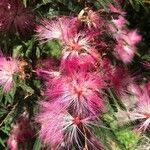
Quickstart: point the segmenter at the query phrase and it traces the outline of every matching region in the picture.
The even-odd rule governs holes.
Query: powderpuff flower
[[[18,144],[16,140],[15,141],[15,136],[13,135],[11,135],[8,140],[7,143],[8,146],[10,150],[18,150]]]
[[[64,42],[65,41],[71,36],[75,34],[77,31],[78,26],[78,22],[77,18],[69,17],[62,17],[60,18],[56,18],[52,20],[48,20],[44,19],[41,21],[41,25],[37,26],[36,30],[38,39],[41,41],[48,41],[54,39],[58,39]]]
[[[99,28],[101,24],[101,20],[99,15],[95,12],[91,10],[89,10],[87,16],[87,24],[89,28],[94,27],[95,28]]]
[[[116,45],[115,50],[115,56],[120,60],[121,60],[126,64],[131,62],[134,56],[136,51],[136,47],[134,46],[129,45],[123,41],[118,41],[120,42]]]
[[[141,93],[142,94],[138,94],[137,97],[138,100],[136,108],[132,111],[129,111],[129,113],[130,119],[134,121],[134,120],[138,120],[142,122],[141,123],[140,126],[138,130],[140,131],[144,131],[149,127],[150,123],[150,93],[149,95],[150,89],[149,90],[150,81],[149,83],[145,85]]]
[[[96,70],[98,66],[98,60],[100,60],[100,56],[97,52],[97,55],[95,50],[94,52],[94,49],[92,50],[95,54],[96,55],[92,57],[91,55],[86,54],[78,56],[73,56],[75,55],[71,56],[72,55],[68,56],[65,60],[63,57],[64,56],[62,56],[60,68],[63,73],[64,71],[66,75],[67,74],[73,71],[79,70],[79,68],[84,68],[84,70],[91,71]]]
[[[110,10],[110,12],[115,13],[119,15],[125,16],[124,15],[127,13],[123,11],[119,5],[113,6],[113,5],[109,3],[108,6]],[[116,2],[118,3],[117,0]]]
[[[29,8],[25,8],[25,7],[22,1],[20,0],[2,0],[0,3],[0,32],[4,33],[6,32],[10,32],[14,31],[19,33],[21,36],[25,36],[30,34],[32,33],[35,26],[35,25],[34,21],[35,17],[31,12]]]
[[[0,57],[0,85],[2,86],[4,91],[6,92],[10,91],[11,88],[13,84],[13,76],[18,70],[18,64],[16,60],[9,57],[10,58],[8,58],[1,56]]]
[[[118,37],[118,44],[116,46],[115,51],[116,51],[118,56],[119,56],[118,58],[122,60],[125,63],[130,63],[132,60],[135,54],[136,50],[136,44],[141,40],[141,36],[137,34],[137,32],[135,29],[134,31],[128,32],[129,33],[122,35],[124,34],[120,34]]]
[[[95,48],[91,46],[91,43],[89,38],[84,35],[86,34],[82,33],[79,33],[77,34],[71,38],[70,38],[64,43],[62,53],[62,64],[67,62],[69,61],[76,60],[78,61],[75,61],[81,64],[81,65],[84,64],[88,64],[86,65],[93,64],[98,60],[99,56],[99,55]]]
[[[81,11],[78,16],[78,18],[80,21],[85,23],[89,29],[93,28],[97,29],[101,27],[102,20],[98,14],[98,13],[88,8],[86,8],[82,10]]]
[[[74,144],[75,145],[79,148],[81,148],[83,144],[83,140],[89,141],[88,140],[87,133],[91,128],[92,126],[97,125],[96,123],[97,117],[93,116],[84,117],[76,115],[72,115],[65,110],[64,110],[62,106],[55,103],[47,102],[41,102],[41,109],[36,119],[39,124],[41,125],[41,129],[40,130],[39,135],[43,142],[48,145],[52,148],[57,149],[61,147],[63,143],[68,146],[69,145],[71,145],[71,148]]]
[[[96,114],[102,110],[103,106],[102,100],[100,92],[103,87],[104,87],[104,83],[101,77],[102,76],[97,73],[89,73],[85,71],[79,70],[81,71],[72,71],[72,73],[65,75],[67,76],[62,76],[62,77],[58,79],[50,80],[50,83],[47,84],[47,94],[50,100],[52,101],[52,100],[59,103],[64,104],[66,108],[71,109],[76,113],[81,113],[86,115],[89,114]]]
[[[111,20],[112,23],[109,25],[109,27],[114,36],[117,36],[119,34],[123,34],[124,31],[123,31],[125,28],[125,26],[127,22],[125,18],[123,16],[119,15],[117,19],[116,18]]]
[[[49,102],[44,102],[44,101],[40,103],[40,112],[35,119],[41,126],[41,128],[39,132],[39,135],[42,140],[45,144],[47,144],[52,147],[56,147],[58,144],[62,143],[64,137],[63,132],[63,122],[65,118],[63,116],[63,112],[65,111],[60,104],[53,103]]]
[[[125,69],[120,67],[116,67],[112,72],[112,75],[110,79],[111,79],[110,85],[114,90],[118,96],[125,96],[128,92],[128,87],[133,84],[133,80],[134,80]]]
[[[11,131],[10,136],[7,142],[7,144],[10,150],[18,150],[18,147],[20,143],[25,142],[25,140],[26,140],[33,137],[33,132],[29,123],[29,119],[26,117],[25,116],[21,116],[16,122],[13,126],[13,127]]]
[[[125,42],[127,42],[128,45],[134,46],[140,42],[142,37],[137,33],[137,30],[134,30],[127,33],[129,34],[125,35],[124,34],[123,40],[124,38]]]
[[[90,50],[90,41],[88,37],[82,33],[79,33],[75,35],[68,39],[64,45],[64,51],[66,52],[70,50],[71,51],[78,53],[82,52],[82,50],[84,51],[88,51],[89,48]]]

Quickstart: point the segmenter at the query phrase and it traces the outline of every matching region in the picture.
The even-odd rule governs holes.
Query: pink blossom
[[[76,62],[81,65],[83,64],[85,65],[86,63],[88,67],[89,64],[94,64],[97,60],[99,57],[99,55],[97,51],[94,47],[92,47],[90,39],[83,33],[79,33],[74,36],[73,36],[66,41],[63,46],[62,55],[62,65],[63,63],[67,64],[66,63],[65,61],[69,62],[67,61],[77,60]]]
[[[100,17],[98,13],[88,8],[84,8],[86,9],[81,10],[78,16],[78,18],[80,21],[85,23],[85,26],[86,24],[88,28],[91,29],[92,28],[93,29],[94,28],[96,29],[100,28],[102,24],[100,23],[102,23],[102,19]]]
[[[140,126],[138,130],[140,131],[144,131],[149,127],[150,123],[150,96],[149,92],[150,92],[149,88],[150,82],[146,84],[143,89],[140,95],[137,96],[138,102],[137,101],[137,106],[133,111],[129,111],[129,113],[130,119],[134,121],[135,120],[140,120],[141,122]]]
[[[100,56],[95,50],[95,49],[92,50],[91,48],[91,53],[92,51],[93,56],[92,56],[88,54],[82,54],[78,56],[77,54],[77,56],[73,55],[70,54],[66,59],[62,57],[60,68],[63,72],[68,73],[72,72],[74,69],[74,71],[79,69],[80,68],[84,68],[84,70],[91,71],[91,70],[95,70],[97,66],[97,62],[99,61],[100,57]]]
[[[64,46],[64,50],[67,54],[67,51],[71,51],[78,54],[79,53],[80,53],[83,48],[83,51],[88,51],[88,50],[90,47],[90,42],[88,37],[82,33],[79,33],[75,35],[70,38],[65,42]]]
[[[136,47],[134,46],[129,45],[123,41],[118,41],[120,42],[116,45],[115,50],[117,53],[114,55],[118,56],[116,57],[121,60],[126,64],[131,62],[134,56],[136,51]]]
[[[115,67],[112,73],[111,82],[110,84],[115,91],[118,96],[125,96],[128,92],[128,86],[132,84],[133,84],[133,77],[131,77],[127,71],[128,70],[124,70],[126,69],[120,67],[116,67],[116,69]]]
[[[123,15],[123,16],[127,13],[123,11],[119,5],[113,6],[113,5],[109,3],[108,6],[111,12],[116,13],[120,14],[118,15]],[[116,2],[118,3],[117,0]]]
[[[150,97],[150,80],[145,86],[145,88],[149,94]]]
[[[75,34],[77,31],[78,23],[77,18],[69,17],[60,17],[62,18],[58,18],[51,20],[49,20],[45,19],[41,21],[41,25],[37,26],[36,33],[37,31],[37,36],[40,41],[45,41],[43,40],[48,41],[54,39],[58,39],[64,42],[65,41],[71,36]]]
[[[114,23],[109,25],[110,29],[113,33],[114,34],[122,34],[123,30],[124,29],[127,22],[125,18],[123,16],[119,15],[120,16],[116,19],[112,19],[112,23]]]
[[[16,140],[14,135],[11,135],[11,138],[10,136],[7,142],[7,144],[10,150],[18,150],[18,145],[17,140]]]
[[[39,133],[42,140],[45,144],[49,145],[49,147],[57,149],[58,148],[62,146],[60,145],[64,142],[67,146],[69,145],[73,146],[73,144],[76,144],[80,149],[82,143],[80,137],[81,134],[88,142],[88,137],[86,137],[85,133],[92,125],[96,125],[96,123],[95,119],[97,119],[98,118],[94,116],[84,117],[75,115],[73,116],[65,110],[64,109],[62,106],[55,103],[45,102],[41,102],[41,111],[37,117],[37,121],[41,124],[41,129]]]
[[[117,43],[115,48],[115,52],[114,52],[116,57],[121,60],[125,63],[130,63],[132,60],[135,54],[136,50],[135,44],[137,44],[140,39],[140,36],[136,34],[136,31],[130,32],[127,30],[125,25],[126,21],[124,17],[120,16],[119,17],[118,19],[113,19],[112,22],[114,23],[109,25],[109,26],[114,38],[115,38]]]
[[[60,146],[59,144],[62,143],[64,137],[63,132],[63,127],[64,123],[63,122],[65,118],[64,119],[63,112],[65,111],[60,104],[53,103],[47,102],[41,102],[40,107],[40,112],[36,118],[37,122],[41,125],[41,128],[39,134],[40,137],[45,144],[47,144],[52,147],[57,147],[57,145],[59,145],[58,147]]]
[[[94,27],[95,28],[99,28],[100,27],[102,22],[99,15],[95,12],[91,10],[89,10],[87,16],[88,17],[87,24],[89,28]]]
[[[118,44],[116,46],[115,52],[116,51],[118,56],[119,56],[118,58],[122,60],[125,63],[130,63],[132,60],[135,54],[136,50],[136,44],[141,40],[141,36],[137,34],[136,30],[132,31],[131,31],[126,34],[121,34],[119,35],[117,41],[118,39]]]
[[[0,56],[0,85],[4,88],[2,89],[6,92],[10,91],[11,88],[13,84],[13,76],[18,70],[18,64],[16,60],[11,58],[7,58],[2,56]]]
[[[22,1],[20,0],[2,0],[2,2],[0,2],[0,32],[2,32],[2,33],[15,31],[19,33],[20,35],[24,36],[28,35],[33,32],[34,26],[35,28],[35,23],[34,21],[35,17],[34,16],[31,12],[29,8],[25,8]]]
[[[96,114],[101,110],[103,105],[101,96],[100,91],[104,86],[104,83],[101,77],[102,76],[97,73],[89,73],[83,70],[84,71],[74,71],[66,76],[62,76],[62,77],[58,79],[54,79],[52,83],[51,79],[49,85],[48,83],[47,92],[48,96],[50,100],[56,101],[65,105],[66,108],[70,108],[75,112],[81,114],[79,113],[88,114]]]
[[[20,143],[25,142],[25,140],[29,139],[27,138],[32,138],[33,136],[33,132],[29,123],[29,119],[27,117],[23,116],[21,116],[16,122],[13,126],[12,130],[11,131],[10,136],[7,142],[7,144],[10,150],[18,150],[18,147]]]
[[[132,91],[130,92],[136,96],[140,96],[142,92],[142,90],[138,85],[133,83],[133,85],[132,83],[129,87],[129,91]]]
[[[127,33],[129,34],[125,35],[124,35],[123,39],[124,39],[126,43],[127,41],[128,45],[134,46],[140,42],[141,40],[141,34],[140,36],[137,32],[137,30],[134,30]]]

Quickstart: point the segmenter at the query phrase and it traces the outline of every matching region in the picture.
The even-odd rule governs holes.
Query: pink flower
[[[13,126],[12,130],[11,131],[10,136],[7,142],[7,144],[10,150],[18,150],[18,147],[19,143],[25,142],[28,139],[33,137],[33,132],[29,123],[29,119],[27,117],[23,116],[21,116],[16,122]]]
[[[100,55],[97,53],[96,55],[96,51],[93,50],[95,49],[91,50],[92,51],[95,53],[95,56],[92,57],[92,56],[88,54],[84,54],[79,56],[71,56],[71,53],[65,60],[62,56],[61,64],[60,67],[61,71],[65,72],[65,74],[69,73],[73,71],[78,71],[80,67],[81,68],[85,68],[83,69],[89,71],[94,70],[98,67],[97,63],[100,58]]]
[[[20,35],[25,36],[31,34],[33,32],[35,25],[34,19],[35,19],[34,15],[31,13],[30,9],[24,7],[23,2],[20,0],[2,0],[2,2],[0,2],[0,32],[2,32],[2,33],[15,31],[19,33]]]
[[[126,29],[126,26],[125,26],[127,22],[125,18],[123,16],[119,15],[118,19],[112,19],[112,23],[114,24],[109,24],[109,27],[112,33],[114,38],[115,38],[117,44],[116,45],[115,50],[115,54],[117,58],[121,60],[125,63],[126,63],[126,64],[131,62],[136,52],[136,46],[141,39],[141,36],[137,34],[137,30],[130,31]],[[111,7],[113,7],[112,5]]]
[[[78,16],[78,18],[80,21],[85,23],[89,29],[93,28],[97,29],[101,27],[102,26],[101,22],[102,24],[102,19],[100,17],[98,13],[88,8],[84,8],[86,9],[81,10]]]
[[[40,137],[45,144],[47,144],[52,147],[57,147],[57,145],[60,146],[59,144],[62,143],[64,137],[63,132],[63,122],[65,118],[64,118],[63,114],[64,110],[60,104],[53,103],[47,102],[41,102],[40,107],[40,112],[37,116],[36,118],[37,122],[41,125],[41,128],[39,134]]]
[[[114,35],[115,37],[116,35],[117,34],[122,34],[123,30],[124,29],[127,22],[125,18],[123,16],[119,15],[120,16],[116,19],[112,19],[112,24],[109,25],[110,29]]]
[[[133,85],[132,83],[129,87],[129,91],[132,91],[130,92],[136,96],[140,96],[142,92],[142,90],[138,85],[133,83]]]
[[[128,32],[128,34],[123,36],[125,37],[123,38],[125,41],[126,43],[127,41],[128,45],[134,46],[140,42],[142,37],[137,33],[137,30],[133,30],[133,31]]]
[[[136,47],[134,46],[129,45],[123,41],[118,41],[120,42],[116,45],[115,50],[115,52],[118,52],[115,54],[117,58],[121,60],[126,64],[131,62],[134,56],[136,51]]]
[[[71,108],[73,112],[77,113],[88,114],[96,114],[102,109],[103,105],[101,97],[100,91],[104,86],[103,80],[102,80],[101,76],[97,73],[89,73],[83,70],[80,71],[74,71],[66,76],[62,76],[61,78],[52,80],[50,80],[50,82],[47,86],[47,94],[50,100],[52,101],[52,100],[59,103],[64,104],[67,109]]]
[[[88,37],[85,37],[87,36],[83,33],[79,33],[75,35],[74,35],[67,40],[64,45],[64,51],[66,52],[70,50],[71,51],[78,53],[83,49],[83,50],[88,51],[88,50],[90,47],[90,41]]]
[[[116,51],[118,56],[119,56],[118,58],[122,60],[125,63],[130,63],[132,60],[135,54],[136,50],[136,44],[141,40],[141,36],[137,34],[136,30],[129,32],[125,34],[121,34],[119,35],[117,41],[118,39],[118,44],[116,46],[115,52]]]
[[[18,65],[17,61],[11,58],[7,58],[2,56],[0,56],[0,85],[3,86],[3,90],[6,92],[10,91],[11,88],[13,84],[13,76],[18,70]]]
[[[83,33],[79,33],[74,36],[73,36],[66,41],[63,45],[62,56],[62,65],[67,63],[66,62],[70,63],[68,62],[72,61],[76,61],[77,64],[83,65],[87,64],[88,67],[91,64],[97,63],[96,62],[99,57],[99,55],[97,51],[94,47],[92,47],[90,39]]]
[[[41,111],[37,117],[37,122],[41,124],[40,136],[44,143],[48,145],[51,148],[57,149],[61,147],[64,142],[64,145],[68,147],[70,145],[72,148],[73,144],[76,144],[78,148],[81,148],[82,147],[82,143],[80,138],[83,137],[88,141],[88,137],[86,137],[86,132],[88,132],[92,125],[96,125],[96,123],[97,117],[93,116],[84,117],[76,115],[72,115],[65,110],[64,110],[62,106],[55,103],[45,102],[41,102]]]
[[[137,96],[138,102],[137,101],[137,106],[133,111],[129,111],[129,113],[130,119],[134,121],[135,120],[140,120],[141,122],[140,126],[138,130],[140,131],[144,131],[149,127],[150,123],[150,96],[149,91],[150,93],[150,87],[149,89],[150,82],[147,84],[146,84],[141,93],[142,94],[138,94]]]
[[[94,27],[95,28],[99,28],[101,26],[102,20],[101,20],[99,15],[95,12],[91,10],[89,10],[87,16],[88,17],[87,24],[89,28]]]
[[[41,21],[41,25],[37,26],[36,33],[37,31],[37,36],[40,41],[48,41],[54,39],[58,39],[64,42],[65,41],[71,36],[75,34],[77,32],[78,22],[77,18],[69,17],[60,17],[62,18],[58,18],[51,20],[47,20],[45,19]]]
[[[123,15],[123,16],[127,13],[123,11],[119,5],[117,6],[113,6],[113,5],[109,3],[108,6],[111,12],[116,13],[120,14],[118,15]],[[117,0],[116,2],[118,3]]]
[[[11,135],[11,138],[10,136],[7,142],[7,144],[10,150],[18,150],[18,144],[16,140],[14,135]]]
[[[120,67],[116,67],[116,69],[115,67],[112,73],[111,82],[110,84],[115,91],[118,96],[125,96],[129,91],[128,92],[128,87],[133,83],[133,79],[125,69]]]

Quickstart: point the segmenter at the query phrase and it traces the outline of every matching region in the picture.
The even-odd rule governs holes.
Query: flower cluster
[[[136,51],[136,48],[137,42],[138,44],[141,39],[141,37],[137,32],[137,30],[131,30],[133,31],[128,30],[126,26],[127,22],[127,20],[125,18],[125,13],[120,10],[122,9],[119,8],[115,9],[111,4],[110,6],[110,10],[115,13],[119,13],[117,18],[112,18],[111,22],[112,22],[109,26],[112,33],[113,38],[116,40],[116,44],[114,52],[117,58],[121,60],[125,63],[130,63],[132,60],[134,56]]]
[[[33,148],[38,147],[42,149],[57,150],[104,150],[107,143],[112,143],[112,150],[120,147],[124,149],[129,149],[133,146],[126,147],[126,134],[123,141],[120,126],[129,121],[133,123],[133,125],[137,125],[136,131],[141,134],[149,129],[150,125],[150,82],[149,77],[150,61],[147,56],[142,52],[137,52],[139,43],[143,39],[138,29],[129,29],[129,24],[127,20],[126,13],[122,8],[125,2],[124,0],[113,0],[113,2],[89,1],[83,1],[79,0],[75,2],[70,1],[67,9],[72,11],[69,16],[64,16],[64,8],[66,5],[58,0],[53,2],[18,0],[0,0],[0,36],[2,37],[0,43],[0,48],[3,49],[3,55],[0,50],[0,90],[2,95],[0,97],[2,111],[0,113],[0,122],[2,137],[0,144],[4,146],[6,143],[9,150],[29,149],[32,148],[31,144],[34,144]],[[74,13],[79,10],[73,11],[72,6],[78,4],[77,9],[86,7],[76,14]],[[5,138],[10,128],[5,128],[12,123],[8,139]],[[145,34],[141,29],[141,34],[145,35],[140,47],[146,41]],[[47,15],[53,15],[58,13],[59,16],[50,17]],[[28,7],[30,3],[34,9],[32,10]],[[102,4],[106,9],[98,6],[98,4]],[[48,18],[38,18],[42,15]],[[137,73],[141,71],[142,77]],[[108,149],[111,149],[111,145],[108,145]],[[123,134],[127,131],[123,129]],[[39,144],[39,140],[44,144]],[[35,33],[34,37],[30,36]],[[30,121],[34,119],[33,123]],[[37,131],[35,135],[34,130]],[[138,63],[139,66],[135,67]]]
[[[71,149],[74,146],[80,149],[88,149],[89,147],[92,149],[102,149],[101,144],[97,142],[97,138],[93,136],[92,127],[99,125],[98,121],[105,104],[103,96],[104,92],[103,89],[110,86],[116,90],[121,95],[126,90],[128,86],[133,80],[128,74],[129,73],[124,74],[123,78],[119,83],[119,79],[122,78],[122,73],[124,73],[126,69],[118,68],[114,68],[111,64],[108,58],[102,56],[107,54],[109,48],[113,49],[115,43],[115,49],[113,51],[119,59],[120,59],[125,63],[129,63],[132,59],[135,52],[136,44],[140,41],[141,37],[136,32],[136,30],[132,31],[128,30],[125,25],[127,21],[122,17],[126,14],[122,10],[110,5],[110,12],[114,12],[119,14],[117,19],[113,19],[111,24],[105,19],[101,17],[99,13],[95,12],[88,8],[83,9],[79,14],[78,17],[65,17],[65,16],[53,18],[50,20],[46,19],[42,19],[41,23],[36,30],[38,39],[42,43],[52,40],[59,40],[62,49],[60,62],[56,64],[54,63],[52,58],[43,62],[45,65],[42,64],[43,68],[37,68],[36,71],[40,78],[42,77],[46,83],[45,84],[45,96],[47,97],[46,101],[40,102],[40,112],[37,116],[37,121],[41,126],[39,134],[44,143],[51,148],[58,149],[64,147]],[[104,39],[103,36],[108,34],[108,29],[112,34],[115,42],[109,45]]]

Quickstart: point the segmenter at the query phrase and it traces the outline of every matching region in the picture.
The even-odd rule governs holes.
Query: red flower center
[[[145,114],[146,118],[150,118],[150,113],[145,113],[144,116]]]
[[[80,51],[81,50],[81,46],[76,42],[71,42],[68,44],[71,50]]]
[[[80,117],[76,117],[73,119],[73,123],[77,125],[78,125],[82,122],[81,121]]]
[[[78,95],[78,99],[83,93],[83,92],[82,88],[79,87],[75,87],[74,89],[75,93]]]

